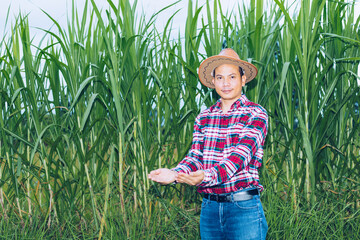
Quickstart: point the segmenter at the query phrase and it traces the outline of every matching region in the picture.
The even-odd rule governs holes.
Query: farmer
[[[219,54],[208,58],[202,62],[199,68],[199,78],[202,84],[210,88],[214,88],[221,98],[211,107],[201,112],[195,120],[192,146],[187,155],[174,169],[163,168],[151,171],[148,178],[161,184],[180,183],[197,186],[199,191],[203,196],[200,220],[200,233],[202,239],[265,239],[268,227],[260,200],[259,195],[263,188],[259,181],[259,169],[262,163],[264,141],[267,133],[268,118],[266,110],[261,106],[250,101],[242,92],[242,88],[245,84],[254,79],[257,74],[257,70],[255,66],[245,61],[241,60],[234,50],[228,48],[222,50]]]

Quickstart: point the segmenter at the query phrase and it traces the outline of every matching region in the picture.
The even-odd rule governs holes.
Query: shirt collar
[[[240,98],[235,101],[230,108],[230,110],[237,109],[246,105],[247,102],[249,101],[245,95],[246,94],[242,94]],[[221,109],[221,98],[217,100],[217,101],[214,105],[210,107],[210,112],[216,111],[215,112],[222,110]]]

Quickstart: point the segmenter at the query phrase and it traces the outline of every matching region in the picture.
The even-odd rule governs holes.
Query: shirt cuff
[[[183,173],[189,173],[188,169],[184,167],[178,165],[178,166],[175,167],[171,169],[169,169],[178,173],[182,172]]]
[[[209,185],[212,179],[212,177],[211,170],[209,169],[205,169],[207,170],[203,170],[204,174],[204,178],[202,182],[197,185],[197,186],[201,186],[203,187]]]
[[[178,167],[176,167],[169,170],[174,171],[178,173],[182,171],[182,169]]]

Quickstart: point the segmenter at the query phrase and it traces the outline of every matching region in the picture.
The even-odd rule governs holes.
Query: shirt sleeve
[[[248,167],[251,160],[256,153],[264,144],[265,138],[267,133],[268,123],[268,116],[265,109],[257,108],[249,119],[245,126],[238,131],[239,140],[237,145],[234,148],[230,155],[219,162],[219,163],[208,169],[204,170],[205,176],[202,182],[197,186],[205,187],[209,187],[217,185],[225,182],[231,179],[234,174]]]
[[[174,168],[172,170],[177,172],[181,172],[188,173],[203,169],[203,145],[204,133],[202,132],[203,128],[203,127],[200,120],[201,118],[201,113],[195,120],[194,127],[192,144],[191,148],[188,153],[182,161]]]

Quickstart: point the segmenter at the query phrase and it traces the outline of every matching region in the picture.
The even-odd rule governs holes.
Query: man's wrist
[[[171,170],[174,174],[175,178],[173,182],[171,183],[173,184],[177,184],[178,182],[177,183],[176,178],[177,172],[175,170],[171,169]]]

